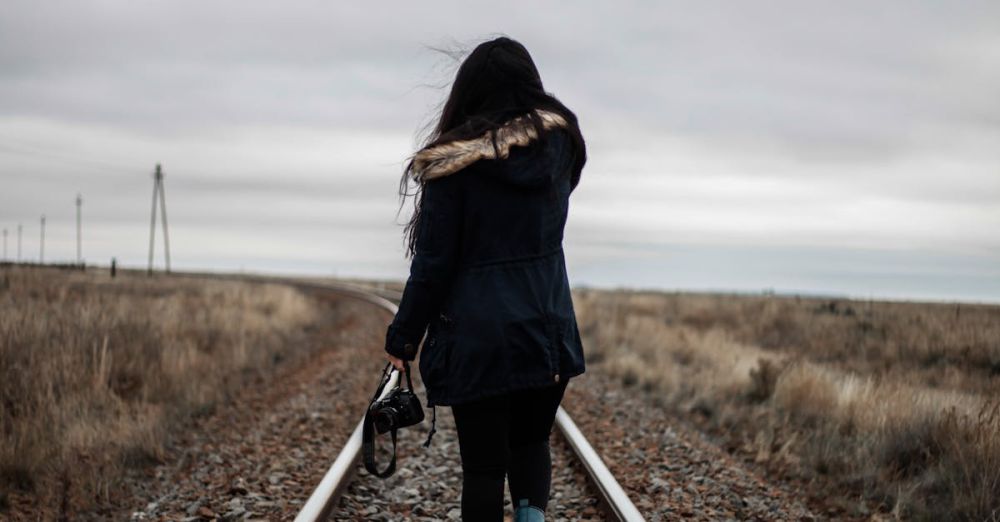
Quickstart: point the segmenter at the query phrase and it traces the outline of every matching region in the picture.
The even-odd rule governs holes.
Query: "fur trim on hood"
[[[496,150],[489,131],[477,138],[448,142],[429,148],[422,149],[415,154],[412,166],[413,177],[418,182],[423,183],[430,180],[452,174],[482,159],[506,159],[512,146],[526,146],[538,138],[538,133],[527,116],[520,116],[509,121],[496,130]],[[536,113],[541,117],[544,130],[560,127],[566,128],[568,124],[560,114],[537,109]]]

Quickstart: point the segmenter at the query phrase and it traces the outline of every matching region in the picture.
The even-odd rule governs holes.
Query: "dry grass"
[[[664,406],[695,414],[725,439],[730,447],[776,471],[795,478],[837,485],[844,491],[901,518],[944,520],[1000,520],[1000,415],[995,397],[1000,390],[1000,307],[906,303],[878,303],[773,297],[580,291],[574,296],[589,363],[620,378],[627,385],[637,385],[653,392]],[[844,501],[842,514],[863,517],[867,508],[856,502]]]
[[[252,375],[270,368],[290,351],[285,340],[317,319],[311,300],[293,289],[281,286],[175,277],[155,278],[124,274],[113,280],[104,273],[74,273],[24,268],[4,270],[0,277],[0,495],[0,503],[10,502],[7,491],[34,498],[41,505],[55,505],[79,498],[100,502],[107,497],[125,468],[145,465],[162,459],[164,438],[176,420],[206,411]]]

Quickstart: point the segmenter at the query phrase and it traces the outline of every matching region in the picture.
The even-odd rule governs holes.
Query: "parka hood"
[[[496,130],[496,149],[493,144],[492,132],[487,132],[477,138],[449,142],[418,151],[413,158],[412,171],[415,181],[422,183],[455,173],[480,160],[487,159],[508,159],[512,147],[526,147],[539,138],[537,131],[527,116],[520,116],[509,121]],[[544,183],[550,178],[540,169],[515,169],[505,169],[504,179],[512,183],[522,185],[535,185]],[[542,119],[543,129],[565,128],[569,125],[562,116],[554,112],[538,110],[536,112]]]

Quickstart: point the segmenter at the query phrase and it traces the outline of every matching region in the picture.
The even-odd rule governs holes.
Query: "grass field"
[[[207,411],[252,377],[266,373],[281,360],[295,356],[300,344],[286,342],[318,320],[313,300],[286,286],[180,277],[153,277],[124,273],[112,280],[105,271],[72,272],[35,268],[4,268],[0,273],[0,516],[21,500],[58,511],[61,504],[105,500],[125,469],[160,461],[164,440],[180,419]]]
[[[819,502],[833,505],[835,515],[866,519],[872,508],[909,520],[1000,520],[1000,337],[1000,306],[873,302],[780,297],[579,290],[573,295],[590,369],[615,375],[626,387],[650,393],[659,404],[692,420],[735,454],[789,480],[800,482]],[[183,277],[154,277],[125,273],[112,281],[104,272],[75,272],[7,267],[0,272],[0,516],[25,500],[58,509],[65,502],[103,502],[125,470],[160,461],[165,441],[180,420],[207,412],[255,377],[270,374],[281,361],[298,356],[296,339],[320,319],[313,299],[281,285]]]
[[[812,485],[817,497],[835,498],[833,491],[843,492],[840,512],[863,519],[871,506],[907,519],[948,520],[1000,520],[1000,371],[1000,306],[871,302],[786,297],[648,293],[578,290],[575,302],[590,367],[618,376],[626,386],[636,386],[653,393],[663,407],[677,409],[707,427],[735,452],[787,477]]]

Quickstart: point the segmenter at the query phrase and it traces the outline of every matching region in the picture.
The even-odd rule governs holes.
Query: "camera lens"
[[[374,424],[376,431],[380,433],[384,433],[390,430],[396,423],[397,413],[393,408],[389,407],[381,408],[375,413]]]

